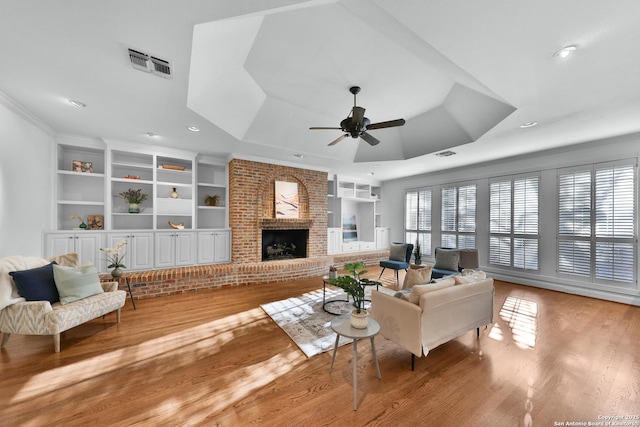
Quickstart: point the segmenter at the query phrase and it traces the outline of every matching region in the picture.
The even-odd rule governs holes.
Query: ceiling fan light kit
[[[392,127],[402,126],[406,123],[404,119],[399,119],[383,122],[371,123],[369,119],[364,116],[366,110],[362,107],[358,106],[356,98],[361,89],[359,86],[352,86],[349,90],[354,96],[354,105],[349,116],[340,122],[340,127],[311,127],[310,130],[341,130],[344,134],[327,145],[331,147],[349,136],[355,139],[361,138],[370,145],[374,146],[380,143],[378,139],[367,133],[367,131],[377,129]]]

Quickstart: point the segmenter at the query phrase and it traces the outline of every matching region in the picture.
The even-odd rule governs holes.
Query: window
[[[431,255],[431,232],[432,190],[420,190],[418,191],[407,191],[405,198],[405,234],[406,242],[411,243],[420,242],[421,250],[424,255]]]
[[[446,247],[469,248],[475,248],[476,216],[476,184],[456,186],[442,188],[441,193],[442,197],[441,212],[441,246]]]
[[[530,176],[496,180],[490,183],[490,235],[489,262],[492,264],[529,270],[538,270],[539,212],[539,176]]]
[[[558,177],[559,209],[558,238],[558,272],[598,281],[616,282],[620,284],[635,282],[635,195],[635,163],[623,162],[613,162],[561,170]]]

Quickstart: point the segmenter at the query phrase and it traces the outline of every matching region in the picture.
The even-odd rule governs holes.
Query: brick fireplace
[[[377,264],[379,260],[388,257],[388,251],[327,255],[327,172],[316,171],[233,158],[229,164],[229,224],[232,231],[231,250],[232,261],[228,264],[206,265],[126,273],[133,289],[134,298],[139,299],[222,287],[293,280],[325,275],[330,264],[341,266],[346,262],[363,261],[369,264]],[[262,261],[262,233],[264,229],[277,230],[308,230],[306,258],[266,261]],[[285,219],[275,218],[275,181],[293,182],[298,183],[299,219]],[[120,288],[126,290],[126,284],[123,277],[120,281]],[[111,280],[110,276],[104,275],[102,280]]]

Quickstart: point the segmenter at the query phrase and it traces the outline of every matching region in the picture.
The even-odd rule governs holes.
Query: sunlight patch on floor
[[[85,360],[51,369],[31,377],[23,386],[20,392],[13,397],[10,403],[16,403],[49,393],[59,393],[63,389],[124,368],[149,361],[161,364],[163,360],[175,367],[192,363],[196,359],[209,356],[218,352],[221,347],[232,340],[239,329],[250,326],[254,323],[265,318],[265,312],[259,308],[239,313],[146,341],[136,345],[98,355]],[[181,352],[180,363],[176,365],[176,352]],[[188,348],[188,352],[183,351]]]
[[[511,335],[514,341],[520,348],[527,349],[535,347],[537,336],[537,326],[538,306],[536,302],[508,296],[499,313],[501,319],[506,322],[511,330]],[[504,332],[496,322],[489,333],[489,337],[497,341],[502,341],[505,339]]]

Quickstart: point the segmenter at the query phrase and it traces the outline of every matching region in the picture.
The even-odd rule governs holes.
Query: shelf
[[[198,206],[198,209],[209,210],[224,210],[227,208],[224,206]]]
[[[153,169],[153,167],[151,164],[147,164],[131,162],[113,162],[111,163],[112,167],[131,168],[149,169]]]
[[[147,180],[137,179],[117,178],[112,178],[111,181],[114,182],[119,182],[134,183],[147,184],[151,184],[154,182]]]
[[[81,172],[77,172],[66,170],[58,170],[57,173],[63,175],[91,178],[103,178],[106,176],[102,173],[95,173]]]
[[[220,188],[226,188],[226,185],[222,184],[218,184],[204,183],[201,182],[197,183],[197,186],[201,187]]]
[[[105,204],[104,202],[94,201],[86,201],[66,200],[59,200],[56,202],[60,205],[76,205],[97,206],[104,206]]]

